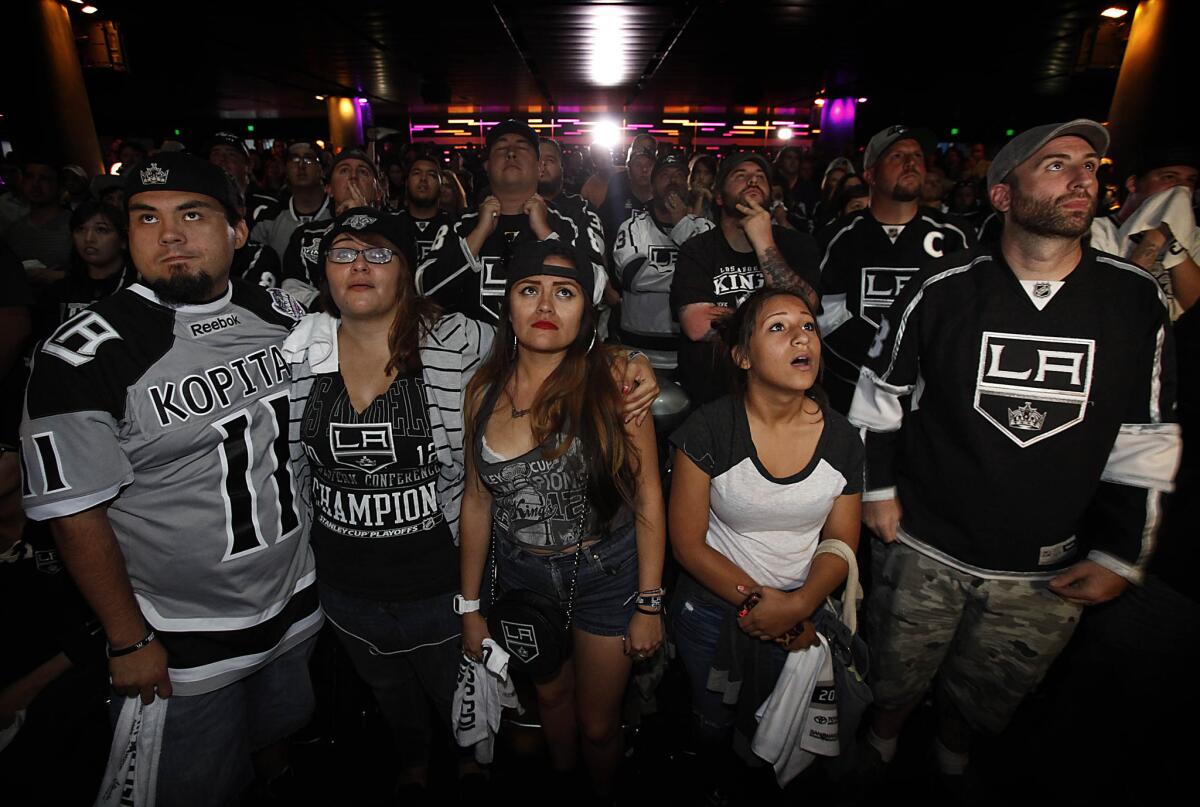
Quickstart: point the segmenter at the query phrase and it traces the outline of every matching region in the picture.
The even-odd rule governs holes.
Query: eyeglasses
[[[388,264],[396,254],[390,248],[370,247],[362,250],[344,247],[330,249],[327,256],[332,262],[340,264],[349,264],[354,262],[361,253],[367,262],[373,264]]]
[[[289,157],[289,161],[296,164],[315,165],[319,162],[317,158],[310,156],[294,155]]]

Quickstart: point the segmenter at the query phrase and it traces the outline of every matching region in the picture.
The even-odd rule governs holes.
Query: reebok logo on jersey
[[[1089,339],[1037,336],[986,331],[982,335],[974,408],[1018,446],[1025,447],[1050,437],[1082,422],[1089,398],[1095,355],[1095,341]]]
[[[225,316],[218,316],[204,322],[194,323],[189,326],[193,336],[198,337],[239,325],[241,324],[238,315],[233,314]]]
[[[914,267],[864,267],[861,273],[860,316],[874,327],[878,328],[883,315],[918,270]]]

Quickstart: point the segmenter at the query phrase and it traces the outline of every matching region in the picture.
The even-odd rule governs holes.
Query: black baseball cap
[[[485,149],[488,155],[500,137],[507,134],[517,134],[530,143],[536,153],[539,147],[539,139],[535,130],[522,120],[508,119],[491,128],[486,134],[485,143]]]
[[[341,162],[351,159],[356,159],[362,161],[370,167],[375,178],[379,180],[379,172],[373,160],[368,156],[366,152],[358,148],[347,148],[336,155],[327,173],[327,180],[332,177],[333,172]]]
[[[1154,169],[1172,166],[1186,166],[1200,169],[1200,151],[1193,147],[1183,144],[1159,144],[1145,148],[1133,164],[1135,170],[1129,173],[1134,173],[1139,177]]]
[[[137,194],[152,191],[176,191],[194,193],[209,196],[216,200],[238,220],[242,217],[238,211],[241,204],[241,196],[233,179],[225,170],[203,159],[181,152],[160,152],[152,156],[125,177],[126,209]]]
[[[682,157],[676,154],[669,154],[657,160],[651,174],[653,180],[661,171],[671,167],[677,167],[683,171],[686,177],[688,170],[688,166]]]
[[[716,179],[715,190],[720,193],[725,182],[734,169],[747,162],[752,162],[761,168],[769,180],[772,175],[772,169],[766,158],[761,154],[754,152],[743,151],[733,153],[723,159],[719,167],[719,171]]]
[[[561,277],[575,281],[580,285],[586,300],[590,303],[593,297],[594,279],[593,267],[586,253],[554,238],[522,245],[516,248],[507,266],[507,275],[505,291],[506,296],[515,284],[521,280],[531,276],[546,275]],[[569,268],[545,263],[552,255],[570,260],[575,265]]]
[[[214,146],[223,145],[229,146],[239,151],[245,158],[249,159],[249,151],[243,139],[231,132],[223,131],[214,134],[208,141],[205,146],[204,154],[208,156]]]

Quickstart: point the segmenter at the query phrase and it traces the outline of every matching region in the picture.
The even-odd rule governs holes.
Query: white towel
[[[490,764],[493,757],[495,736],[498,732],[503,708],[520,708],[513,684],[508,675],[509,653],[489,637],[483,641],[484,662],[474,661],[465,655],[461,657],[457,685],[453,700],[454,730],[456,740],[460,747],[474,746],[475,759],[481,764]]]
[[[97,807],[153,807],[156,799],[158,765],[161,753],[161,743],[169,700],[157,698],[149,705],[143,705],[139,697],[125,699],[113,735],[113,740],[103,780],[95,803]]]
[[[1167,252],[1162,261],[1164,268],[1171,268],[1189,256],[1200,260],[1200,239],[1192,206],[1192,193],[1185,187],[1173,187],[1149,196],[1118,229],[1118,242],[1123,257],[1129,257],[1135,250],[1137,245],[1130,239],[1136,235],[1165,223],[1170,227],[1172,236],[1183,249]]]
[[[759,723],[751,744],[752,750],[761,758],[772,764],[780,787],[784,787],[811,764],[817,755],[834,757],[839,753],[837,708],[831,655],[826,638],[818,633],[819,645],[789,654],[771,695],[755,712]]]

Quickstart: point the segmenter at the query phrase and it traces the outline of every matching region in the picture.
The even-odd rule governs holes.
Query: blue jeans
[[[169,697],[163,732],[157,782],[157,803],[174,807],[210,807],[232,803],[253,778],[252,753],[281,740],[307,725],[314,708],[314,697],[308,671],[308,661],[316,641],[315,635],[249,676],[207,694]],[[109,705],[114,724],[126,699],[115,696]]]
[[[630,522],[599,542],[579,550],[582,554],[577,560],[574,552],[554,555],[538,555],[524,549],[517,543],[499,537],[496,542],[496,598],[511,589],[533,590],[558,602],[565,612],[569,601],[573,571],[578,562],[578,576],[572,614],[572,627],[597,636],[623,636],[634,612],[638,581],[637,543],[634,523]]]
[[[429,704],[433,705],[438,717],[451,727],[452,703],[460,655],[461,619],[452,611],[452,592],[421,600],[402,602],[374,601],[358,597],[318,583],[323,610],[360,677],[371,689],[391,730],[402,765],[410,768],[427,764],[431,739]]]

